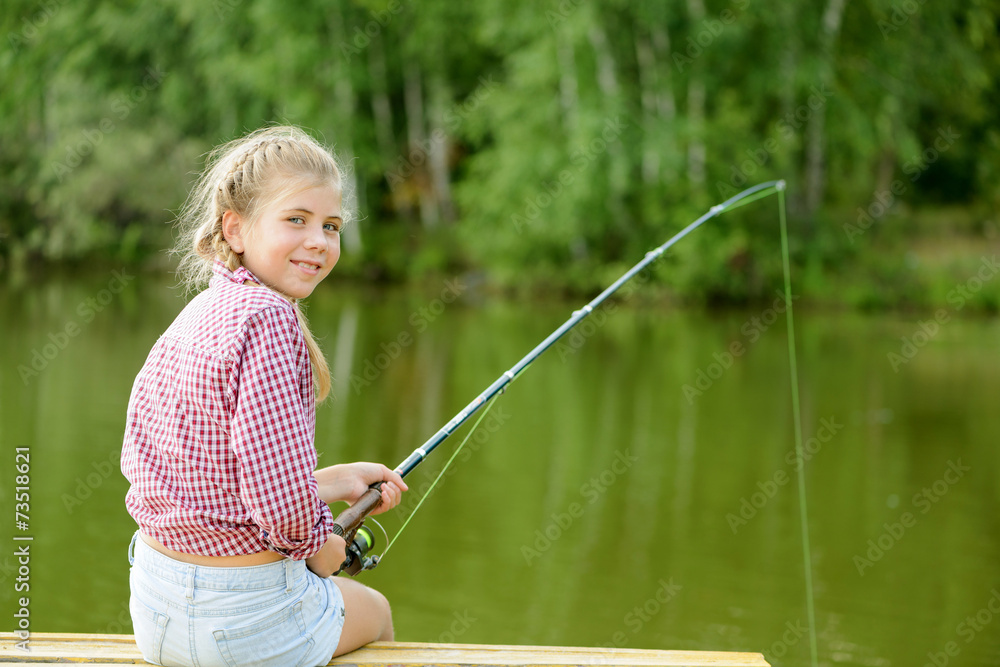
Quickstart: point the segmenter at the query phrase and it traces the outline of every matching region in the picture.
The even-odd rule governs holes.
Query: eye
[[[324,224],[324,230],[332,232],[341,232],[342,223],[338,221],[339,222],[328,222]]]
[[[290,216],[292,217],[288,218],[289,222],[304,224],[305,221],[303,217],[299,216]]]

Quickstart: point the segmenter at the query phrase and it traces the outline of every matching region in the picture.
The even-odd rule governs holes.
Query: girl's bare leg
[[[345,621],[338,645],[333,655],[335,657],[354,650],[373,641],[393,641],[393,632],[391,610],[387,599],[377,591],[346,577],[338,577],[333,580],[341,590],[345,607]]]

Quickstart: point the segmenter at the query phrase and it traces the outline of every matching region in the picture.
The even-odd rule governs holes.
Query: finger
[[[399,492],[391,482],[385,482],[382,487],[382,491],[383,503],[386,508],[391,508],[398,504],[399,496]]]
[[[384,473],[383,479],[393,484],[402,491],[408,490],[408,488],[402,477],[397,472],[386,467]]]
[[[396,485],[391,482],[388,482],[383,485],[384,501],[388,508],[394,507],[400,503],[402,493]]]

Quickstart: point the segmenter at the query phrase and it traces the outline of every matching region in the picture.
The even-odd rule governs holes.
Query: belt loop
[[[185,586],[186,588],[185,595],[188,600],[193,601],[194,595],[194,589],[196,581],[196,573],[199,566],[193,565],[188,565]]]
[[[289,558],[284,559],[285,569],[286,593],[290,593],[293,589],[294,585],[294,561]]]
[[[139,535],[139,531],[137,530],[132,537],[127,551],[127,555],[130,566],[134,565],[135,557],[134,552],[137,539]]]

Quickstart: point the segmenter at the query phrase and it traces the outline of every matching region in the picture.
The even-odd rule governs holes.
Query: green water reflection
[[[401,640],[763,651],[774,665],[808,665],[807,619],[784,322],[761,309],[710,315],[626,304],[543,357],[504,395],[379,569],[363,577],[390,597]],[[951,318],[896,373],[886,357],[918,332],[927,315],[879,317],[813,312],[800,303],[797,320],[804,434],[814,452],[806,466],[819,654],[823,665],[924,665],[954,642],[951,665],[1000,664],[1000,622],[988,605],[1000,609],[997,398],[1000,385],[999,322]],[[83,280],[59,280],[26,290],[0,289],[0,433],[5,461],[0,497],[13,508],[14,447],[31,448],[31,628],[37,631],[128,632],[126,547],[134,525],[122,506],[126,485],[116,466],[130,385],[151,345],[184,303],[179,294],[157,278],[138,277],[116,291],[111,272]],[[322,464],[365,458],[395,465],[567,317],[574,305],[493,300],[460,283],[418,294],[345,288],[332,281],[311,299],[309,315],[335,371],[335,397],[318,412],[317,442]],[[13,629],[16,569],[11,516],[0,523],[0,594],[4,631]],[[409,477],[412,487],[424,488],[446,459],[458,435]],[[391,536],[415,501],[408,498],[403,510],[382,521]]]

